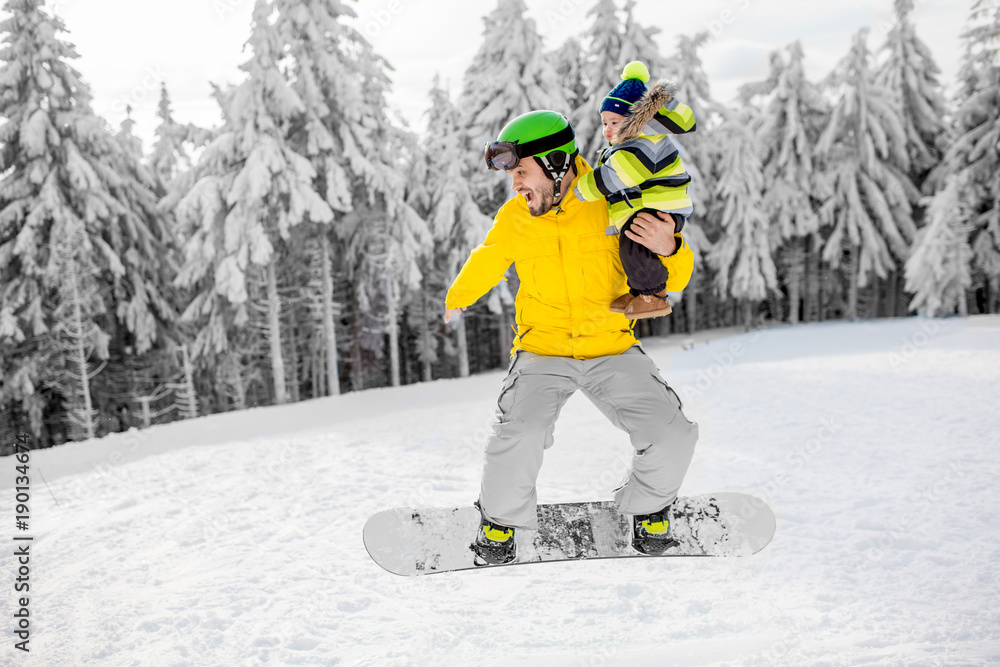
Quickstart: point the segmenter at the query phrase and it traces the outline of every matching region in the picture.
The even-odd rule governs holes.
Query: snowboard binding
[[[476,556],[474,562],[478,566],[508,564],[516,559],[516,553],[515,528],[499,525],[487,519],[482,513],[478,500],[475,504],[481,515],[480,526],[475,539],[470,548]]]
[[[632,546],[637,552],[651,556],[661,555],[673,547],[678,546],[679,542],[673,538],[672,530],[673,514],[673,503],[658,511],[650,514],[632,516]]]

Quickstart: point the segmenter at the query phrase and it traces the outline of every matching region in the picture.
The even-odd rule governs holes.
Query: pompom
[[[647,67],[640,61],[632,61],[624,67],[621,78],[624,80],[631,79],[637,79],[644,83],[648,81],[650,77]]]

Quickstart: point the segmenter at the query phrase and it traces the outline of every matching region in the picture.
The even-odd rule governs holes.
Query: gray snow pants
[[[677,395],[660,376],[658,368],[640,347],[634,346],[620,354],[585,360],[536,354],[519,350],[513,358],[498,399],[497,422],[486,446],[480,501],[483,513],[496,524],[536,529],[536,480],[542,464],[544,450],[552,445],[555,422],[564,403],[578,388],[617,427],[629,433],[635,451],[626,484],[615,492],[614,498],[622,514],[644,514],[661,510],[676,497],[692,458],[699,428],[683,415]]]

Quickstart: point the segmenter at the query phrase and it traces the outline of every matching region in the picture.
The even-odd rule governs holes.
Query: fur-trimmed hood
[[[644,128],[657,114],[663,106],[672,101],[678,87],[675,83],[663,80],[659,81],[648,89],[641,99],[631,107],[631,112],[622,124],[618,134],[618,141],[622,142],[632,140],[644,134]]]

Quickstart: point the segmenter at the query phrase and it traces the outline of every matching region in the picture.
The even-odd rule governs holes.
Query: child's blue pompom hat
[[[600,111],[610,111],[625,116],[630,114],[632,105],[640,99],[646,92],[645,82],[649,80],[650,76],[647,68],[641,61],[634,61],[627,64],[622,73],[622,81],[614,88],[608,94],[603,100]]]

